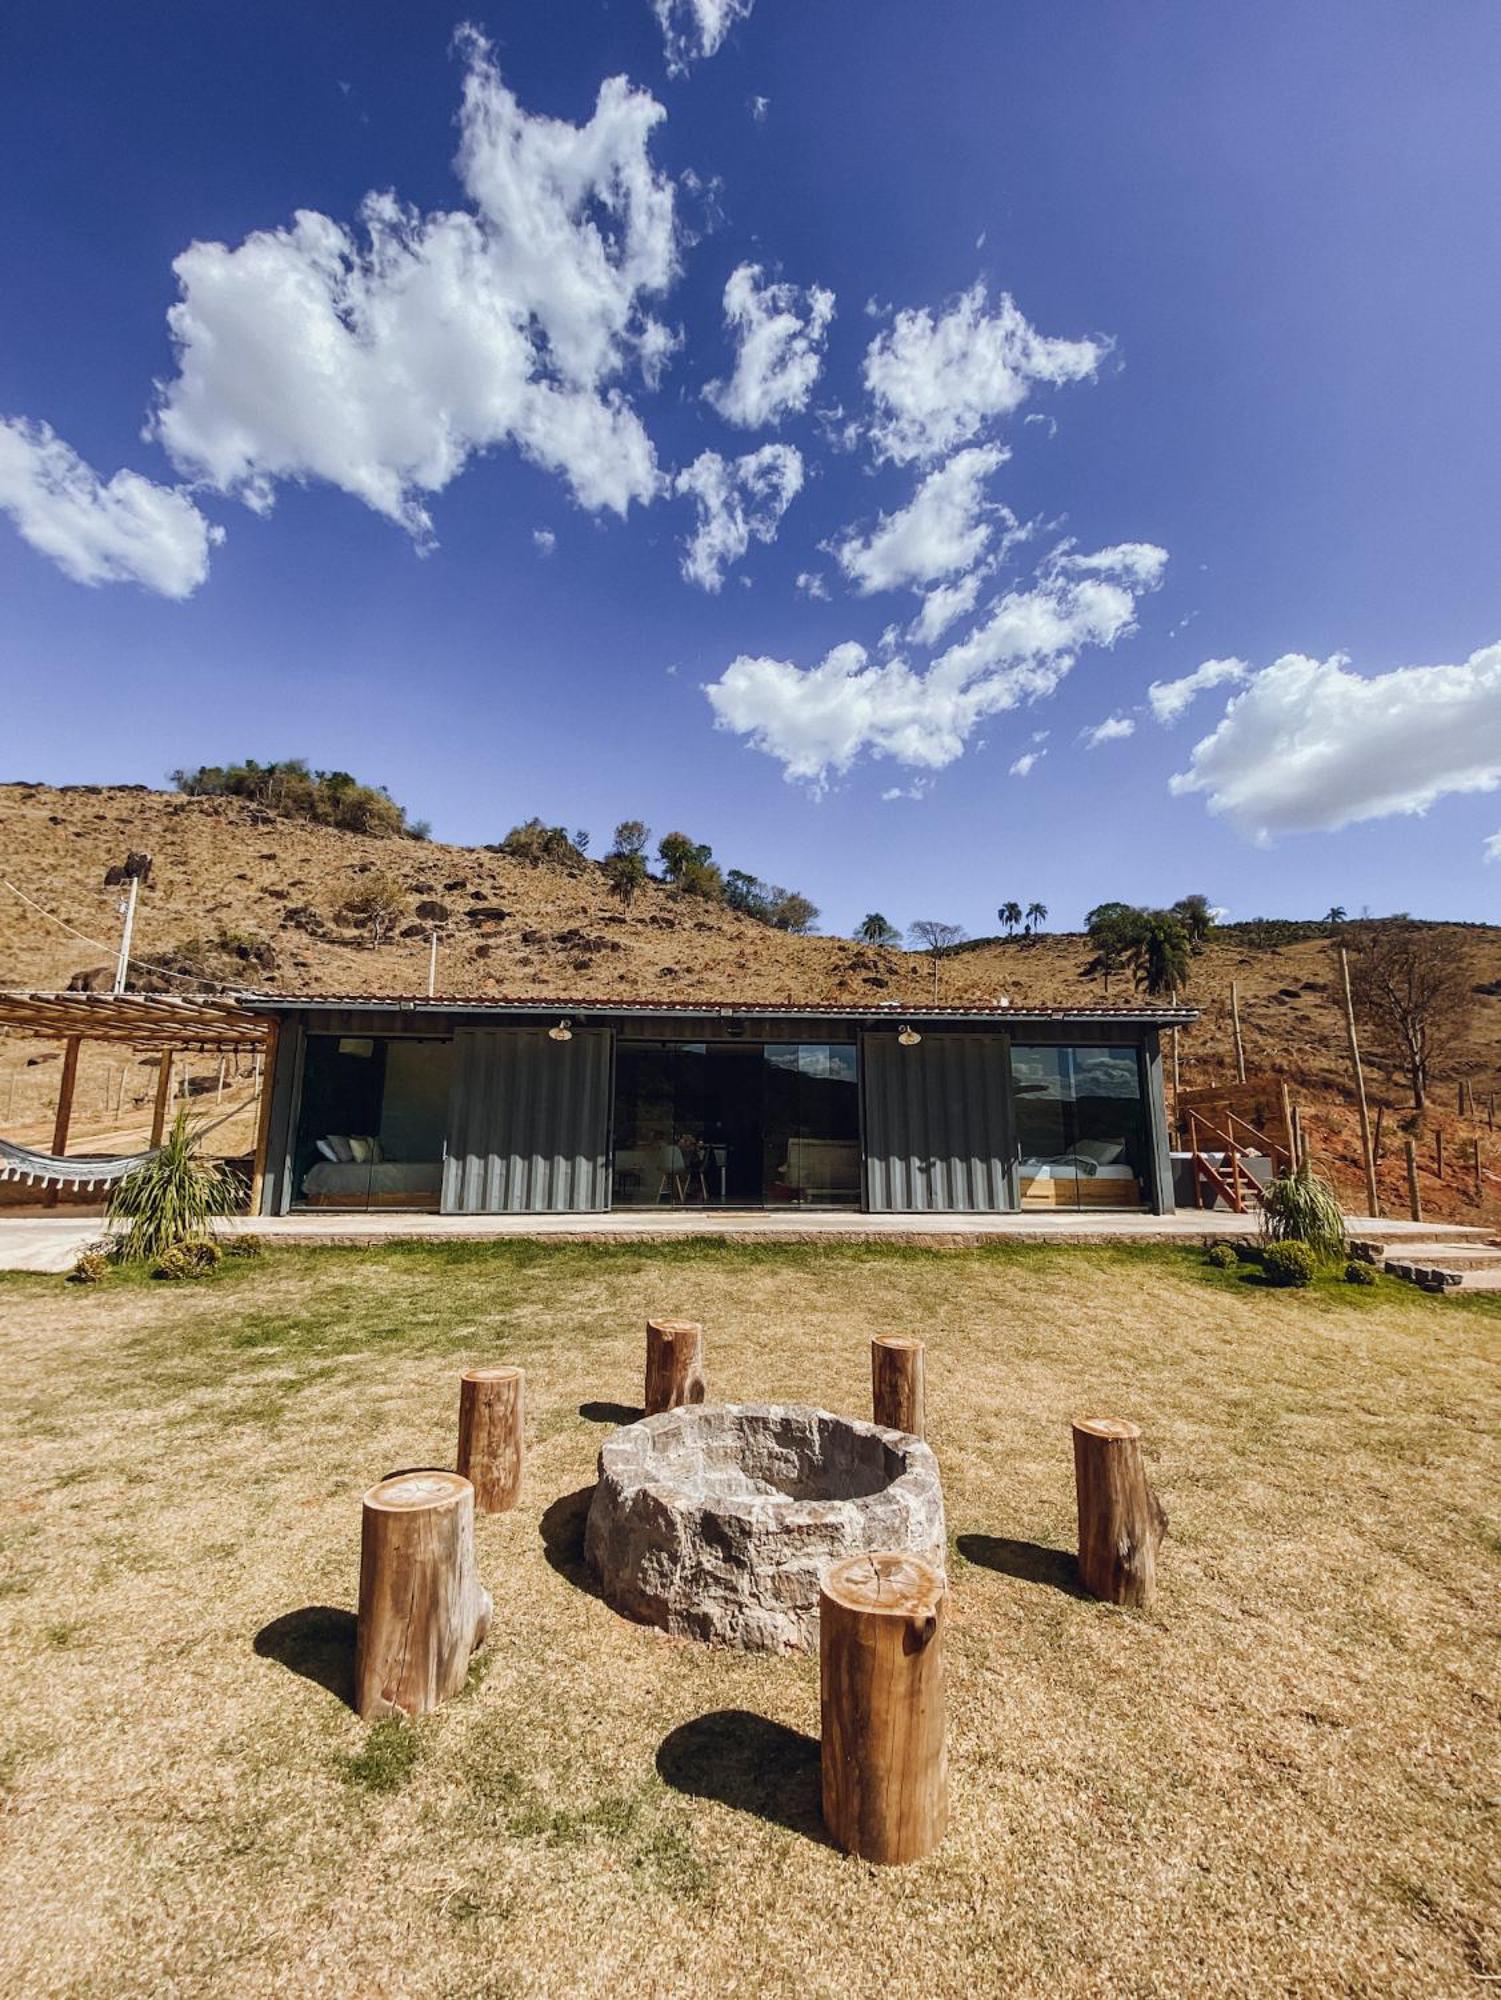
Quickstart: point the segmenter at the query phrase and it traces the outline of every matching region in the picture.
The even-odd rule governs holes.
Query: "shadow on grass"
[[[316,1604],[286,1613],[263,1626],[255,1635],[252,1648],[258,1656],[273,1659],[288,1670],[319,1685],[352,1708],[354,1699],[354,1660],[357,1619],[352,1611]]]
[[[543,1513],[539,1526],[545,1557],[551,1568],[576,1587],[596,1598],[603,1597],[599,1585],[585,1558],[584,1543],[586,1521],[595,1488],[590,1485],[558,1498]]]
[[[729,1709],[709,1712],[676,1728],[663,1740],[656,1757],[656,1769],[666,1784],[685,1795],[717,1801],[797,1833],[825,1846],[831,1845],[822,1819],[820,1797],[820,1745],[816,1738],[747,1710]]]
[[[1031,1542],[980,1534],[965,1534],[957,1537],[955,1545],[960,1555],[970,1562],[1028,1582],[1050,1587],[1077,1598],[1087,1597],[1078,1579],[1077,1558],[1071,1553]]]
[[[578,1406],[578,1415],[588,1421],[613,1426],[621,1426],[639,1421],[645,1414],[642,1406],[631,1406],[609,1401],[587,1401]]]

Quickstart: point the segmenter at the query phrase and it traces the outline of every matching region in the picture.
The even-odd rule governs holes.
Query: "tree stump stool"
[[[923,1437],[925,1420],[924,1342],[913,1338],[891,1335],[873,1337],[871,1347],[873,1421],[880,1426]]]
[[[703,1329],[699,1323],[674,1319],[648,1320],[647,1325],[644,1410],[646,1417],[683,1405],[703,1403],[706,1399],[706,1380],[703,1365]]]
[[[516,1366],[493,1366],[467,1369],[461,1378],[457,1472],[473,1484],[477,1511],[496,1514],[514,1508],[520,1497],[524,1459],[524,1372]]]
[[[355,1663],[355,1706],[362,1718],[423,1715],[463,1688],[471,1655],[489,1631],[493,1600],[477,1581],[474,1545],[474,1490],[468,1480],[453,1472],[434,1470],[399,1474],[376,1484],[364,1494],[358,1624]]]
[[[947,1773],[942,1643],[947,1588],[941,1573],[920,1558],[890,1552],[847,1558],[829,1568],[820,1591],[821,1750],[823,1815],[830,1835],[842,1849],[877,1864],[912,1862],[933,1850],[943,1835],[947,1816]]]
[[[1085,1418],[1072,1423],[1079,1543],[1078,1565],[1081,1585],[1096,1597],[1112,1603],[1145,1608],[1154,1600],[1156,1583],[1156,1553],[1167,1527],[1167,1517],[1146,1479],[1138,1425],[1111,1418]]]

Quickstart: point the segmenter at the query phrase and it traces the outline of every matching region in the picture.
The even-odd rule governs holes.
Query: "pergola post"
[[[149,1145],[153,1149],[159,1147],[163,1139],[171,1092],[173,1057],[171,1049],[163,1048],[160,1053]]]
[[[260,1214],[270,1137],[271,1111],[279,1037],[279,1026],[274,1020],[267,1030],[263,1062],[258,1052],[256,1060],[258,1088],[256,1132],[248,1210],[251,1217]]]
[[[65,1044],[51,1150],[54,1156],[61,1157],[66,1154],[82,1039],[81,1035],[67,1037]]]

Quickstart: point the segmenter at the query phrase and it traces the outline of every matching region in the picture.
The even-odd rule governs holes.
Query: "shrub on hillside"
[[[1317,1258],[1307,1243],[1289,1238],[1268,1244],[1262,1254],[1262,1269],[1269,1284],[1281,1288],[1303,1287],[1312,1283],[1317,1270]]]
[[[345,900],[340,913],[343,918],[368,934],[372,948],[378,948],[391,934],[406,913],[407,906],[405,893],[400,884],[382,871],[376,870],[366,875]]]
[[[1206,1253],[1206,1262],[1215,1269],[1225,1270],[1237,1268],[1240,1260],[1235,1246],[1226,1242],[1219,1242],[1210,1246]]]
[[[514,827],[493,850],[533,866],[551,865],[581,868],[586,860],[582,849],[564,826],[547,826],[537,815]]]
[[[177,769],[169,775],[177,790],[189,796],[228,796],[250,800],[284,816],[304,819],[346,831],[381,837],[429,838],[431,832],[425,822],[408,822],[405,812],[383,788],[362,783],[346,771],[312,771],[304,759],[285,759],[264,764],[249,758],[240,764]]]

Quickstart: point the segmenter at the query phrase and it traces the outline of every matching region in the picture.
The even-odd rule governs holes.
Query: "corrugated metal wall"
[[[867,1207],[876,1212],[987,1212],[1010,1208],[1009,1164],[1008,1057],[1003,1035],[925,1035],[917,1047],[902,1047],[893,1034],[867,1034],[862,1043]]]
[[[555,1042],[543,1031],[506,1029],[458,1033],[441,1202],[445,1213],[593,1212],[608,1207],[608,1147],[612,1038],[607,1031],[575,1031],[570,1042]]]

